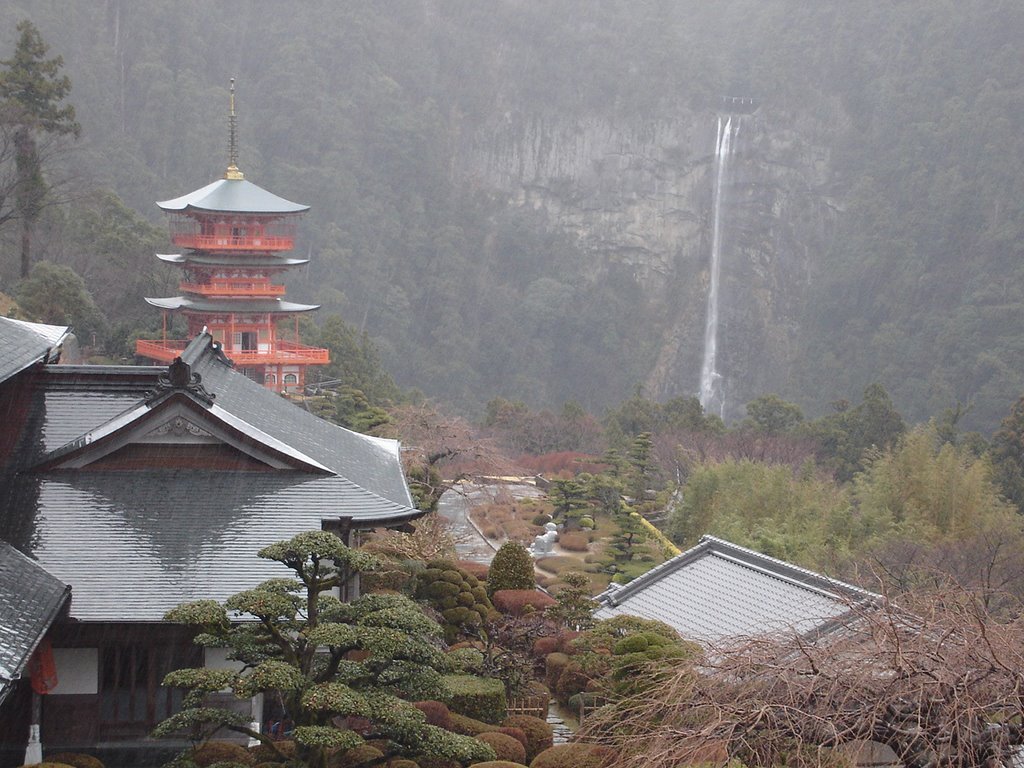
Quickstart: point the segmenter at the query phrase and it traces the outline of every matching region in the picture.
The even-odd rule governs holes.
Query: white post
[[[26,748],[24,765],[35,765],[42,762],[42,748],[40,731],[41,709],[41,696],[33,690],[32,693],[31,716],[31,720],[28,743]]]
[[[252,697],[251,702],[251,717],[250,728],[254,731],[258,733],[262,732],[261,724],[262,720],[263,702],[264,693],[260,692]],[[256,746],[261,743],[256,737],[250,737],[247,746],[252,747]]]

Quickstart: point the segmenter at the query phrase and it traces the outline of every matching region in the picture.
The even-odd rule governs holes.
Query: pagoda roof
[[[146,302],[153,306],[168,310],[190,310],[198,312],[235,313],[241,312],[254,313],[287,314],[312,311],[318,309],[320,305],[307,305],[275,299],[198,299],[182,296],[163,298],[145,298]]]
[[[248,254],[236,256],[231,255],[204,253],[190,253],[188,254],[156,254],[157,258],[164,262],[172,264],[193,264],[203,266],[257,267],[268,268],[286,268],[303,265],[309,263],[309,258],[292,258],[269,255]]]
[[[211,212],[264,214],[283,215],[301,213],[308,210],[310,206],[292,202],[276,195],[244,179],[220,179],[195,191],[177,198],[156,203],[162,210],[170,212],[193,210]]]

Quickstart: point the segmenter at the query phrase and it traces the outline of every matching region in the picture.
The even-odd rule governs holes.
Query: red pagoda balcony
[[[161,362],[170,363],[181,354],[188,344],[188,340],[146,340],[138,339],[136,343],[136,352],[138,356]]]
[[[224,348],[226,356],[241,367],[287,364],[325,365],[329,362],[329,350],[307,346],[294,342],[278,340],[273,348],[265,351]],[[177,339],[159,340],[136,340],[136,355],[161,362],[170,363],[183,352],[189,341]]]
[[[294,246],[294,237],[264,235],[262,236],[209,235],[193,233],[172,233],[171,240],[176,246],[197,251],[226,252],[275,252],[292,250]]]
[[[316,348],[293,342],[278,340],[272,350],[265,351],[251,350],[225,349],[226,355],[239,366],[271,365],[282,364],[301,364],[324,365],[329,363],[329,350],[321,348]]]
[[[180,290],[190,293],[205,296],[240,297],[271,297],[284,296],[286,292],[285,286],[271,284],[266,281],[238,280],[215,280],[207,283],[180,283]]]

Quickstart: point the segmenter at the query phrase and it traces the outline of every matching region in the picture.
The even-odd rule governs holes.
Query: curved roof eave
[[[308,210],[310,206],[293,202],[272,193],[244,179],[220,179],[197,190],[177,198],[156,203],[163,210],[169,212],[180,212],[188,210],[211,212],[283,215],[302,213]]]
[[[290,314],[311,311],[319,309],[321,305],[307,305],[273,299],[267,300],[262,299],[201,300],[180,296],[175,297],[159,298],[146,297],[145,301],[152,306],[168,310],[191,310],[205,312],[234,313],[272,313]]]
[[[163,262],[173,264],[193,264],[203,266],[214,266],[280,268],[285,268],[309,264],[310,258],[292,258],[268,255],[264,256],[249,254],[243,256],[189,253],[189,254],[159,254],[155,256]]]

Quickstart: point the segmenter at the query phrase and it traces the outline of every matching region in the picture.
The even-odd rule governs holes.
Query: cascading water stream
[[[739,124],[738,116],[734,127],[734,116],[729,116],[724,119],[719,116],[717,132],[712,219],[713,224],[710,275],[705,328],[704,353],[701,371],[699,399],[705,413],[715,412],[720,416],[724,416],[725,400],[721,375],[717,370],[717,347],[721,261],[721,224],[723,192],[733,143]]]

